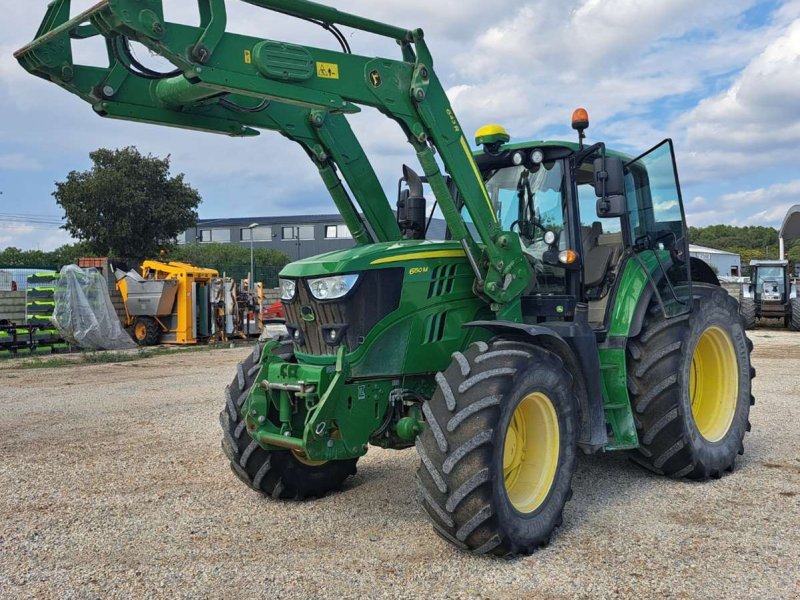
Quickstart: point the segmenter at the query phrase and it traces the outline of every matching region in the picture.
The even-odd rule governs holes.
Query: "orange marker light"
[[[573,112],[572,119],[572,128],[579,131],[585,129],[589,127],[589,119],[588,112],[583,108],[578,108]]]
[[[578,255],[576,251],[569,249],[568,250],[564,250],[559,253],[559,261],[564,264],[572,264],[578,261]]]

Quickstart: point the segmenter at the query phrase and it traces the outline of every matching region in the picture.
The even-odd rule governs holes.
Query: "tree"
[[[195,224],[197,219],[196,209],[201,200],[199,193],[185,182],[183,173],[172,177],[169,172],[170,162],[169,157],[162,159],[150,155],[144,156],[133,146],[117,150],[99,149],[89,154],[94,166],[90,170],[82,172],[71,171],[64,182],[57,182],[53,196],[65,212],[66,223],[63,227],[74,237],[85,242],[90,251],[99,255],[109,255],[137,260],[157,253],[161,247],[170,246],[177,235]]]
[[[75,263],[79,257],[90,255],[90,251],[84,243],[78,243],[64,245],[49,252],[38,250],[24,250],[11,246],[7,247],[0,251],[0,266],[9,267],[55,269],[67,264]]]
[[[198,244],[179,245],[165,257],[170,260],[184,261],[200,266],[218,267],[225,265],[250,265],[250,246],[226,243],[210,243]],[[254,261],[257,267],[272,266],[281,267],[289,263],[289,257],[284,253],[273,249],[263,248],[254,248]]]
[[[47,253],[47,258],[51,265],[62,266],[69,264],[76,264],[79,258],[84,257],[91,256],[92,252],[87,243],[83,242],[78,243],[63,245]]]
[[[704,227],[689,227],[689,238],[691,243],[736,253],[740,255],[743,268],[747,269],[750,261],[756,259],[776,259],[778,255],[778,230],[771,227],[759,226],[749,226],[739,227],[727,225],[713,225]],[[786,257],[790,262],[790,269],[794,274],[794,266],[800,259],[800,240],[788,240],[785,245]]]

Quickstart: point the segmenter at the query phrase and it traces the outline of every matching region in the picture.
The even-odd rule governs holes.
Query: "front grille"
[[[362,344],[368,334],[378,322],[398,307],[402,288],[404,268],[395,268],[363,272],[354,289],[343,299],[331,301],[319,301],[312,296],[304,279],[297,280],[297,290],[294,300],[284,303],[286,315],[286,325],[297,352],[316,355],[335,355],[338,347],[344,343],[351,352]]]

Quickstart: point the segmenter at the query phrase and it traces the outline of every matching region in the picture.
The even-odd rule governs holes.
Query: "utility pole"
[[[250,267],[249,288],[248,288],[251,293],[254,287],[254,241],[254,228],[258,227],[258,223],[255,222],[250,224],[247,228],[250,232]]]

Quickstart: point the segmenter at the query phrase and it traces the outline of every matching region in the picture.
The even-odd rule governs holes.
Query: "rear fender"
[[[720,282],[713,270],[707,263],[700,259],[695,257],[690,257],[690,268],[692,281],[698,283],[706,283],[712,285],[720,286]]]
[[[640,297],[629,327],[628,338],[636,337],[640,332],[646,314],[654,295],[654,288],[651,283],[645,287]],[[692,256],[690,260],[691,278],[693,283],[698,284],[705,284],[720,287],[721,285],[720,281],[709,265],[700,259]],[[656,286],[663,277],[661,272],[657,271],[651,275]],[[749,290],[749,286],[743,283],[742,291],[743,297],[749,297],[745,290]]]

